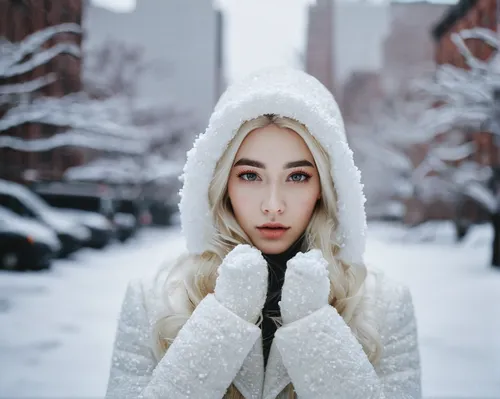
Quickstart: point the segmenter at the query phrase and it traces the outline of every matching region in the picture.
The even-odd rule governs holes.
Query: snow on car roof
[[[7,181],[0,179],[0,193],[9,194],[18,198],[36,210],[45,211],[50,209],[48,205],[45,202],[23,185],[16,183]]]
[[[55,194],[71,196],[85,196],[96,197],[109,196],[113,194],[112,188],[103,184],[97,184],[56,182],[51,182],[49,183],[40,183],[33,189],[37,192],[47,194]]]
[[[18,215],[11,211],[1,206],[0,207],[0,225],[6,223],[4,224],[9,224],[14,222],[16,219],[16,217],[20,217]]]

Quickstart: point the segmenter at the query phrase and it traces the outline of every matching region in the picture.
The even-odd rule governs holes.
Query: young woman
[[[153,278],[132,282],[128,288],[119,321],[107,394],[108,398],[164,398],[168,399],[275,398],[328,399],[339,398],[419,398],[421,394],[419,352],[413,307],[408,289],[392,282],[381,273],[367,270],[363,262],[366,220],[360,175],[346,140],[342,119],[333,97],[316,79],[300,71],[271,68],[230,87],[218,102],[205,133],[199,136],[188,155],[180,204],[182,226],[189,252]]]

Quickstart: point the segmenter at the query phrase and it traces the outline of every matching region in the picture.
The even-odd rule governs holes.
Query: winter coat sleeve
[[[305,317],[281,328],[275,334],[276,345],[297,393],[300,399],[413,399],[421,397],[420,363],[417,339],[417,330],[411,296],[407,288],[400,287],[385,311],[386,317],[381,332],[383,348],[382,357],[375,369],[368,359],[361,346],[343,319],[332,306],[328,305]]]
[[[195,398],[204,399],[221,399],[237,374],[249,352],[260,335],[260,328],[247,322],[225,308],[211,294],[202,300],[159,362],[155,360],[151,345],[152,341],[151,326],[145,308],[141,284],[135,281],[128,286],[118,324],[106,397],[110,399],[140,398],[147,399],[157,398],[170,399]]]

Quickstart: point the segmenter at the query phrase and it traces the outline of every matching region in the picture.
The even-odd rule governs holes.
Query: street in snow
[[[151,272],[183,250],[184,244],[177,228],[142,230],[138,237],[124,245],[114,245],[103,251],[84,250],[75,254],[73,259],[57,261],[51,271],[40,273],[0,273],[0,398],[45,397],[102,397],[105,391],[117,318],[127,281],[146,272]],[[500,381],[498,377],[500,368],[500,272],[489,267],[489,245],[491,238],[489,227],[475,227],[463,244],[454,244],[452,230],[442,224],[431,226],[428,230],[412,231],[383,224],[370,225],[366,263],[384,270],[395,279],[409,284],[413,295],[419,329],[423,371],[424,397],[500,398]],[[417,242],[417,234],[433,236],[430,242]]]

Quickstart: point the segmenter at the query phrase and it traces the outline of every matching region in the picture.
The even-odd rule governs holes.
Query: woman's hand
[[[328,263],[323,257],[320,249],[314,249],[304,254],[300,252],[297,255],[287,262],[287,267],[280,305],[281,313],[284,324],[291,323],[308,315],[328,304],[328,299],[330,288],[330,281],[328,275]]]
[[[261,313],[267,295],[268,266],[260,251],[249,245],[243,244],[235,247],[224,259],[218,270],[218,277],[216,282],[214,295],[219,302],[234,313],[249,322],[255,323]]]

